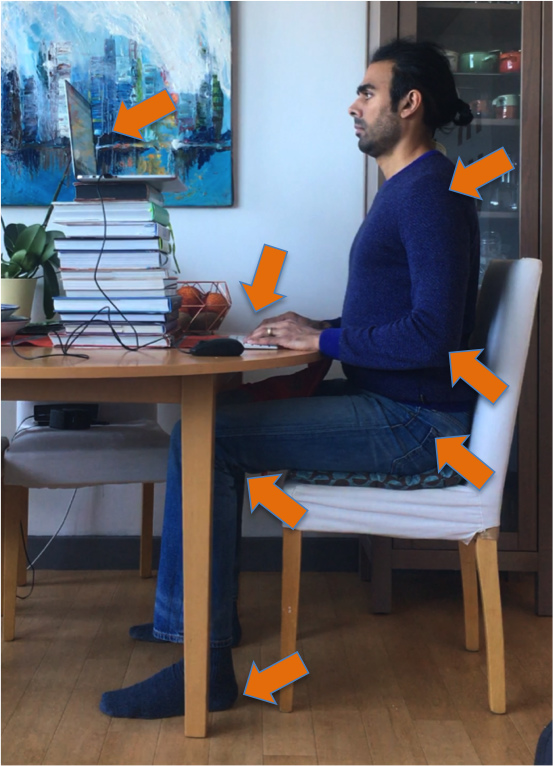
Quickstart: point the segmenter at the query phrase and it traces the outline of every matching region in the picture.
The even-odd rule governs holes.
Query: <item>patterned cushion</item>
[[[306,484],[361,487],[371,487],[396,490],[410,490],[451,487],[466,482],[463,478],[447,465],[439,472],[435,469],[410,476],[400,476],[380,473],[340,472],[295,470],[288,473],[287,480],[293,479]]]

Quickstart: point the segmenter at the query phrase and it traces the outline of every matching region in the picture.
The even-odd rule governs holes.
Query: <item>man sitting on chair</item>
[[[217,408],[213,516],[209,710],[229,709],[238,696],[231,651],[241,634],[236,605],[238,590],[238,548],[245,474],[285,468],[294,469],[413,475],[436,468],[435,438],[469,433],[475,393],[464,381],[452,388],[448,352],[466,349],[474,323],[479,269],[479,228],[474,200],[449,190],[455,165],[435,148],[434,131],[450,124],[467,125],[473,117],[467,104],[459,99],[446,56],[433,44],[398,40],[376,51],[350,108],[360,151],[376,159],[385,179],[351,246],[348,282],[341,319],[315,321],[289,312],[262,322],[249,338],[258,343],[278,343],[282,348],[320,352],[341,362],[346,379],[323,381],[313,397],[257,402],[239,402],[245,391],[221,397]],[[139,640],[183,642],[183,615],[180,423],[172,433],[161,555],[153,623],[131,627],[131,636]],[[135,686],[103,694],[100,708],[105,714],[121,717],[160,718],[184,714],[184,666],[182,660]]]

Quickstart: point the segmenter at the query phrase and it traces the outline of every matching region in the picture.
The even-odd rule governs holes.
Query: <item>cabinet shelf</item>
[[[478,213],[479,217],[483,218],[506,219],[518,219],[520,213],[516,212],[511,212],[489,211],[479,211]]]
[[[518,119],[485,118],[481,118],[475,117],[470,126],[493,126],[516,127],[520,127],[520,120]]]
[[[459,0],[461,1],[443,2],[435,2],[427,1],[418,3],[419,7],[430,8],[465,9],[481,11],[502,10],[516,10],[520,12],[521,2],[470,2]]]

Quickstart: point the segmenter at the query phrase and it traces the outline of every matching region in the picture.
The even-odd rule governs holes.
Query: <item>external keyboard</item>
[[[278,350],[279,347],[276,345],[264,345],[260,344],[252,343],[245,341],[245,336],[241,335],[230,335],[229,337],[240,341],[246,350]]]

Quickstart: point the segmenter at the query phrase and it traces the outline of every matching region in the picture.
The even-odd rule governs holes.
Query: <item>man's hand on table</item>
[[[265,319],[245,340],[262,345],[277,345],[282,348],[303,351],[319,351],[319,336],[324,328],[330,326],[325,322],[312,320],[292,312],[287,312],[270,319]]]

